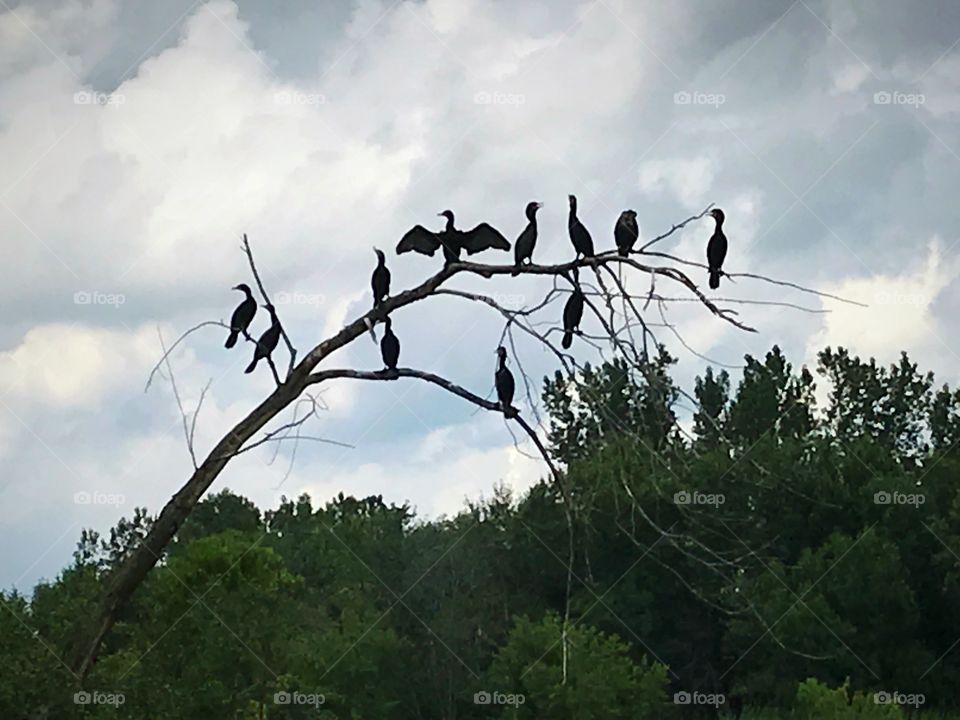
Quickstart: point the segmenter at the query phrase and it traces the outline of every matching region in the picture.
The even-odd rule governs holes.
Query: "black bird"
[[[568,229],[570,238],[575,249],[577,259],[581,254],[585,257],[591,257],[595,254],[592,238],[587,230],[577,216],[577,198],[573,195],[569,195],[569,208]]]
[[[400,348],[399,340],[392,330],[392,323],[391,319],[388,315],[384,321],[385,327],[384,334],[381,340],[380,345],[382,358],[386,369],[392,371],[396,371],[399,358]]]
[[[568,299],[563,310],[563,320],[564,332],[561,344],[564,349],[569,349],[572,343],[573,335],[575,330],[579,331],[579,327],[584,311],[585,298],[579,285],[577,268],[574,268],[574,290]]]
[[[532,256],[538,235],[536,213],[542,207],[542,203],[536,202],[529,202],[526,207],[525,213],[529,222],[516,240],[514,245],[515,263],[515,270],[513,275],[517,275],[522,264],[525,261],[532,264]]]
[[[632,210],[626,210],[621,213],[615,226],[615,241],[619,254],[624,257],[628,256],[639,236],[639,229],[636,217],[636,212]]]
[[[261,359],[269,358],[274,350],[277,346],[281,335],[281,326],[273,305],[264,305],[263,307],[270,313],[272,321],[270,326],[258,339],[253,359],[249,366],[245,369],[246,374],[252,373]]]
[[[512,402],[515,390],[515,382],[512,374],[506,366],[507,351],[503,346],[497,348],[497,352],[499,359],[499,364],[495,374],[495,386],[500,406],[506,416],[509,417],[516,415],[516,409],[512,407]]]
[[[235,309],[231,317],[230,326],[230,333],[225,344],[226,349],[234,347],[240,334],[247,335],[247,330],[255,315],[257,310],[257,304],[248,285],[241,283],[231,289],[244,292],[246,297]]]
[[[510,251],[510,244],[500,232],[487,223],[481,223],[471,230],[467,231],[458,230],[454,224],[454,215],[452,211],[446,210],[437,215],[445,217],[447,221],[445,229],[439,232],[433,232],[417,224],[402,237],[396,249],[398,255],[412,250],[422,254],[433,256],[437,249],[442,246],[446,265],[459,261],[461,251],[465,250],[470,255],[490,248]]]
[[[728,250],[728,241],[722,230],[722,225],[726,216],[720,208],[714,208],[710,212],[716,223],[715,230],[708,243],[707,250],[707,257],[709,269],[709,288],[714,289],[719,288],[722,266]]]
[[[372,275],[371,282],[374,308],[380,305],[389,294],[391,276],[390,272],[385,263],[385,255],[381,250],[374,248],[376,254],[378,259],[378,263]]]

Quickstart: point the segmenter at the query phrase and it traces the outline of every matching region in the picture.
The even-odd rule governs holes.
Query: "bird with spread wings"
[[[446,227],[437,233],[417,224],[402,237],[396,248],[398,254],[413,251],[433,257],[437,249],[442,248],[446,264],[459,261],[461,251],[465,250],[470,255],[489,249],[510,250],[511,244],[500,232],[487,223],[481,223],[469,231],[461,231],[455,227],[453,211],[446,210],[439,214],[447,219]]]

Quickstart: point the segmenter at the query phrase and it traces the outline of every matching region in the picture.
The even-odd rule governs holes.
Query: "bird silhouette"
[[[574,331],[579,331],[579,325],[583,315],[585,299],[578,281],[578,272],[576,267],[573,271],[574,279],[574,289],[566,303],[563,312],[563,320],[564,332],[561,344],[564,349],[568,349],[571,347]]]
[[[446,265],[459,261],[461,251],[465,250],[470,255],[489,249],[510,250],[511,245],[500,232],[487,223],[481,223],[469,231],[462,231],[456,228],[453,211],[446,210],[438,214],[447,220],[444,230],[435,233],[417,224],[401,238],[396,249],[397,254],[413,251],[433,257],[437,249],[442,247]]]
[[[620,215],[615,226],[614,234],[615,236],[615,241],[619,254],[624,257],[628,256],[639,236],[639,229],[636,217],[636,212],[632,210],[624,210]]]
[[[277,346],[281,335],[281,328],[280,323],[273,306],[268,304],[263,306],[270,313],[272,322],[270,326],[260,337],[257,342],[253,359],[245,371],[246,374],[252,373],[258,364],[260,360],[271,357],[272,353]]]
[[[538,233],[536,214],[538,210],[542,207],[542,203],[536,202],[531,202],[527,204],[525,212],[528,222],[526,226],[517,238],[514,245],[515,263],[515,271],[512,273],[515,277],[519,272],[521,265],[525,262],[532,263],[532,256],[535,245],[537,241]]]
[[[373,295],[373,304],[374,308],[380,305],[389,294],[391,276],[390,272],[385,263],[385,255],[381,250],[374,248],[378,261],[377,265],[373,272],[371,280],[371,284]]]
[[[390,371],[396,371],[400,350],[400,344],[398,339],[392,330],[392,320],[388,315],[384,321],[385,328],[384,333],[380,343],[381,355],[386,369]]]
[[[590,234],[577,216],[577,198],[573,195],[569,195],[569,206],[568,229],[570,239],[575,249],[577,259],[582,255],[585,257],[591,257],[595,254],[592,238]]]
[[[715,207],[710,212],[716,223],[714,232],[707,245],[707,256],[709,271],[709,288],[718,290],[722,272],[722,268],[728,249],[728,241],[722,229],[725,215],[721,209]]]
[[[257,310],[257,304],[248,285],[241,283],[231,289],[244,292],[246,297],[235,309],[232,314],[230,322],[230,333],[224,347],[229,348],[234,347],[240,334],[247,336],[247,330],[255,315]]]
[[[499,360],[498,367],[495,374],[495,386],[500,406],[505,416],[510,417],[514,416],[518,413],[512,405],[515,389],[515,381],[511,372],[506,366],[507,351],[501,345],[497,350]]]

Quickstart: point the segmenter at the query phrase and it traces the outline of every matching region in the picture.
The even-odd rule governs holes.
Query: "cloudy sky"
[[[612,226],[621,208],[636,208],[644,237],[652,237],[714,201],[727,212],[728,271],[764,273],[868,303],[862,309],[745,280],[723,286],[727,297],[792,301],[830,314],[743,305],[742,318],[760,332],[746,335],[688,305],[670,310],[691,351],[665,336],[687,387],[706,364],[695,352],[732,367],[778,342],[799,366],[829,343],[889,361],[905,348],[947,382],[960,380],[958,228],[960,224],[960,5],[950,0],[651,2],[616,0],[291,0],[280,4],[247,0],[0,0],[0,536],[0,587],[28,589],[66,564],[83,526],[105,530],[139,504],[156,513],[190,473],[177,405],[168,383],[143,389],[161,346],[197,322],[227,318],[240,297],[230,287],[249,278],[238,240],[246,232],[295,344],[304,351],[368,308],[372,245],[388,248],[395,290],[418,283],[440,260],[391,253],[399,235],[413,224],[437,225],[436,212],[453,207],[464,227],[488,220],[512,238],[522,229],[524,203],[542,200],[538,261],[567,259],[566,194],[579,195],[582,218],[601,247],[612,245]],[[543,465],[517,451],[503,420],[416,381],[331,385],[322,396],[328,408],[308,432],[354,446],[302,445],[286,481],[291,455],[264,447],[232,462],[212,489],[229,487],[267,506],[305,489],[322,501],[340,491],[410,502],[427,517],[451,512],[501,482],[522,490],[544,473]],[[437,372],[481,395],[491,394],[495,347],[503,325],[492,312],[450,297],[427,300],[395,314],[404,365]],[[181,396],[189,409],[213,380],[196,425],[201,454],[272,388],[268,370],[244,376],[248,346],[227,353],[219,328],[195,335],[171,356]],[[483,289],[522,304],[541,298],[549,281],[526,278],[509,282],[457,280],[456,287]],[[713,225],[704,219],[671,238],[664,249],[699,261]],[[379,368],[379,350],[366,336],[324,363],[325,367]],[[551,357],[534,344],[516,346],[535,378],[552,370]],[[90,493],[114,503],[76,503],[76,493]]]

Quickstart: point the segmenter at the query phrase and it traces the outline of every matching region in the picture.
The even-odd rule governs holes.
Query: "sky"
[[[291,0],[279,4],[244,0],[0,0],[0,556],[0,587],[28,591],[66,566],[83,527],[105,531],[139,505],[156,513],[189,476],[192,466],[174,393],[161,378],[144,388],[165,343],[201,321],[226,320],[241,296],[230,287],[251,280],[239,240],[247,233],[264,281],[300,354],[369,309],[373,246],[386,249],[395,293],[438,270],[440,258],[393,254],[397,239],[414,224],[440,227],[439,210],[453,208],[462,228],[489,221],[513,240],[523,227],[526,202],[542,201],[537,262],[569,260],[566,195],[577,194],[582,218],[600,248],[613,246],[613,224],[622,208],[636,209],[643,239],[655,236],[713,203],[726,210],[727,271],[758,273],[853,299],[866,308],[745,279],[724,283],[721,297],[797,303],[818,313],[757,304],[737,307],[755,334],[741,332],[690,303],[670,304],[668,317],[684,340],[660,336],[677,359],[676,380],[688,389],[709,362],[733,369],[778,343],[796,366],[815,364],[817,350],[832,344],[890,363],[904,349],[945,383],[959,381],[960,71],[960,5],[950,0],[843,2],[832,0],[678,0],[672,3],[607,0]],[[504,420],[422,382],[334,383],[321,389],[325,408],[304,430],[343,444],[264,445],[233,460],[211,488],[243,493],[265,508],[305,491],[322,503],[340,492],[412,504],[424,518],[450,514],[501,484],[520,492],[548,473],[527,442],[516,444]],[[436,373],[488,397],[503,320],[490,309],[453,297],[436,297],[406,307],[393,316],[403,365]],[[180,398],[190,417],[209,382],[196,423],[196,450],[201,457],[272,389],[267,369],[245,376],[249,345],[225,351],[220,327],[192,334],[170,357]],[[551,284],[544,278],[456,279],[451,287],[487,292],[516,307],[539,302]],[[665,240],[663,250],[701,263],[713,224],[705,217]],[[322,367],[380,368],[379,348],[365,335],[324,362]],[[555,370],[555,359],[535,342],[518,339],[516,351],[534,381]],[[553,304],[541,319],[557,325],[561,308]],[[597,360],[591,349],[579,342],[577,359]],[[252,330],[266,329],[263,310]]]

